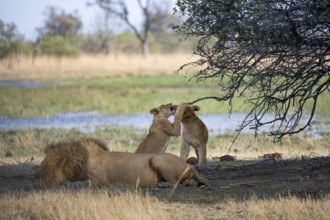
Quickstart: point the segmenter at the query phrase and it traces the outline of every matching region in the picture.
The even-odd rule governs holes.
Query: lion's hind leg
[[[195,149],[196,150],[196,154],[198,159],[198,165],[204,166],[207,165],[206,150],[206,145],[204,144],[201,145],[197,147],[199,148]]]
[[[175,174],[168,169],[163,167],[158,167],[157,171],[158,175],[158,176],[162,177],[159,179],[162,180],[166,182],[168,182],[171,187],[175,186],[176,182],[177,184],[177,179]]]
[[[159,154],[151,158],[150,164],[152,168],[156,173],[156,174],[158,177],[158,182],[164,181],[169,183],[171,187],[175,186],[175,183],[176,185],[178,179],[177,177],[175,168],[173,168],[173,165],[170,160],[167,159],[166,154]]]

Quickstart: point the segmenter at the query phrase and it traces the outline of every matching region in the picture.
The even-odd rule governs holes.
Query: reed
[[[122,76],[153,75],[170,74],[179,69],[180,66],[195,59],[195,58],[186,53],[175,53],[173,54],[151,54],[149,57],[145,58],[138,54],[120,54],[98,55],[93,55],[83,54],[76,57],[59,57],[39,56],[35,57],[29,56],[21,56],[0,60],[0,79],[5,80],[46,80],[76,78],[107,77]]]

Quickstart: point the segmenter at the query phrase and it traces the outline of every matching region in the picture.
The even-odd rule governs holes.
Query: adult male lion
[[[123,152],[109,152],[102,142],[92,139],[86,139],[79,141],[71,141],[62,142],[48,146],[45,151],[46,155],[35,175],[37,179],[45,181],[52,185],[58,185],[68,181],[72,181],[91,180],[92,185],[100,186],[117,185],[140,187],[145,187],[154,186],[159,182],[165,181],[173,185],[179,182],[187,186],[192,178],[200,185],[208,185],[207,181],[192,167],[179,157],[168,153],[158,154],[139,154]]]
[[[88,153],[87,149],[91,149],[88,151],[97,151],[97,148],[106,151],[108,150],[106,144],[99,140],[93,139],[85,139],[77,141],[65,141],[51,144],[46,147],[44,151],[45,157],[36,171],[34,175],[35,178],[46,182],[51,185],[58,185],[63,183],[67,181],[82,181],[87,180],[88,169],[87,165],[88,157]]]
[[[208,130],[206,126],[203,122],[195,113],[195,111],[199,111],[199,106],[187,106],[184,112],[182,119],[183,128],[181,146],[180,157],[187,161],[190,150],[191,145],[195,150],[198,161],[198,165],[206,165],[207,163],[206,153],[207,153],[206,145],[208,140]],[[173,107],[176,108],[176,106]]]
[[[180,136],[181,132],[181,120],[186,107],[186,104],[180,104],[174,108],[171,102],[168,104],[159,106],[159,107],[151,109],[150,113],[154,115],[154,118],[148,134],[145,138],[139,145],[135,152],[136,153],[164,153],[169,143],[171,136]],[[173,124],[167,119],[172,115],[174,115]]]

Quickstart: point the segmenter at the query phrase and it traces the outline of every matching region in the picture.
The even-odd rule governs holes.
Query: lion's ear
[[[200,107],[198,106],[192,106],[194,110],[195,111],[199,111],[200,109]]]
[[[150,113],[155,115],[155,114],[159,113],[159,110],[156,108],[154,108],[150,110]]]

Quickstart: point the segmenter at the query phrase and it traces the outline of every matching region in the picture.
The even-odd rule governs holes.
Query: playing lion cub
[[[206,152],[207,154],[206,146],[208,139],[208,130],[206,126],[203,122],[195,113],[195,111],[199,111],[199,106],[187,106],[184,112],[182,119],[183,129],[182,133],[182,137],[180,157],[187,161],[190,150],[191,145],[195,150],[198,161],[198,165],[206,165],[207,163]],[[176,108],[176,106],[173,107]]]
[[[192,178],[200,185],[208,185],[207,180],[202,177],[194,168],[186,163],[182,158],[168,153],[158,154],[139,154],[123,152],[110,152],[104,143],[94,139],[83,139],[78,141],[66,141],[53,144],[46,147],[45,152],[46,156],[35,173],[35,178],[46,182],[51,185],[57,186],[67,181],[81,181],[89,179],[92,185],[97,186],[122,185],[136,187],[145,187],[154,186],[159,182],[165,181],[170,183],[173,187],[177,182],[187,186]]]
[[[154,118],[148,134],[145,138],[139,145],[135,152],[136,153],[164,153],[167,147],[172,136],[176,136],[176,137],[180,136],[181,132],[181,120],[186,107],[185,104],[176,105],[174,109],[172,103],[168,104],[159,106],[158,108],[154,108],[150,110],[150,113],[154,115]],[[174,118],[173,123],[167,119],[174,114]]]

